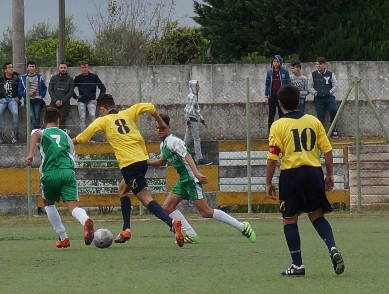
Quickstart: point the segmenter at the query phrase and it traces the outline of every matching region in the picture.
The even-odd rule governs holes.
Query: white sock
[[[214,212],[212,218],[219,221],[230,225],[234,227],[238,230],[240,231],[243,229],[244,225],[244,224],[228,214],[218,209],[214,209]]]
[[[180,220],[182,224],[182,229],[186,231],[186,234],[190,237],[196,237],[197,235],[197,234],[188,222],[184,216],[180,211],[176,209],[171,213],[169,215],[171,218]]]
[[[78,220],[81,224],[82,225],[84,225],[87,219],[89,219],[89,218],[85,210],[79,207],[75,207],[72,212],[72,216]]]
[[[55,205],[48,205],[50,206],[45,206],[45,210],[48,218],[51,224],[56,232],[59,236],[61,240],[63,240],[68,237],[66,232],[65,228],[62,223],[61,218]]]

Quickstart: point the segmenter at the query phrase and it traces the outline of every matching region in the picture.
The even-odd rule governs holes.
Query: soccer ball
[[[94,235],[94,239],[93,242],[96,247],[101,248],[106,248],[110,247],[113,241],[113,234],[107,229],[102,228],[95,231]]]

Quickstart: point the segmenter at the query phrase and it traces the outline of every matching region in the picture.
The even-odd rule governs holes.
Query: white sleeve
[[[187,154],[187,150],[184,141],[176,137],[170,136],[167,141],[166,145],[171,151],[175,152],[179,155],[184,158]]]

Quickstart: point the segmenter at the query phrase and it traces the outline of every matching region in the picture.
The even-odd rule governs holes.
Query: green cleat
[[[252,244],[253,243],[256,241],[256,235],[251,226],[248,222],[243,222],[244,226],[242,230],[242,235],[246,236]]]
[[[193,244],[199,244],[200,242],[200,237],[198,236],[191,236],[185,235],[184,239],[184,243]]]

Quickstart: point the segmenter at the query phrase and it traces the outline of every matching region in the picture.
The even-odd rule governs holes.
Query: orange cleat
[[[182,233],[182,225],[180,220],[176,219],[174,219],[173,222],[173,226],[176,239],[177,243],[178,246],[181,247],[184,245],[184,237]]]
[[[67,238],[63,239],[65,240],[59,240],[59,241],[55,243],[55,246],[58,248],[65,248],[70,247],[70,240]]]
[[[117,243],[124,243],[130,239],[131,237],[131,231],[123,230],[123,232],[122,230],[116,238],[115,238],[114,242]]]
[[[87,219],[84,225],[84,241],[86,245],[90,245],[92,242],[94,238],[94,225],[92,220],[91,219]]]

